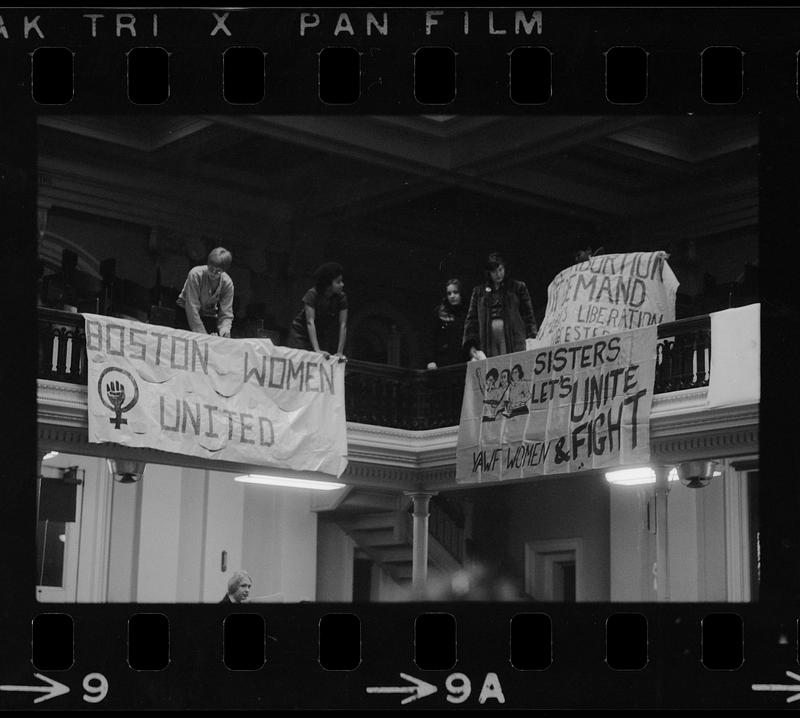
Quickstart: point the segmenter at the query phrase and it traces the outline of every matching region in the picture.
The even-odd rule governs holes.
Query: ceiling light
[[[655,483],[656,479],[654,470],[650,467],[645,466],[611,471],[605,472],[605,478],[609,483],[626,486],[651,484]],[[674,467],[667,476],[669,481],[678,481],[678,473]]]
[[[347,485],[341,483],[324,481],[320,481],[308,479],[292,478],[281,476],[254,474],[235,476],[235,481],[250,483],[269,485],[291,488],[298,488],[328,491],[343,488]]]
[[[689,461],[679,463],[676,468],[682,484],[690,488],[702,488],[708,485],[713,477],[721,475],[721,471],[716,460],[703,460],[699,461]]]
[[[120,483],[134,483],[140,480],[146,467],[146,462],[124,459],[108,458],[106,459],[109,471],[114,479]]]

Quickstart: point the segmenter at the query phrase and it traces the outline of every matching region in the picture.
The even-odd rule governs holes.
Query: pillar
[[[412,498],[413,506],[413,533],[412,556],[412,588],[415,593],[419,593],[424,589],[427,579],[428,549],[428,528],[429,504],[431,497],[439,492],[425,492],[403,492]]]
[[[656,508],[657,585],[657,601],[670,601],[669,574],[668,528],[668,512],[669,474],[671,466],[653,466],[656,478],[655,488]]]

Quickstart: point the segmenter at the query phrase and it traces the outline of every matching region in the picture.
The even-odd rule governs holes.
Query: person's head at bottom
[[[228,582],[228,596],[233,603],[240,603],[247,602],[252,588],[252,580],[249,574],[244,571],[237,571],[233,573]]]

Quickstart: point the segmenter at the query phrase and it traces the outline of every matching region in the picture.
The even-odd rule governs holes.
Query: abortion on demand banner
[[[667,255],[664,251],[598,255],[561,271],[549,285],[545,316],[533,345],[539,347],[576,341],[675,320],[675,299],[679,283],[667,261]]]
[[[267,339],[229,339],[104,316],[85,314],[88,384],[89,440],[150,448],[187,455],[301,471],[314,471],[339,476],[345,470],[347,449],[344,389],[344,365],[315,353],[276,346]]]
[[[649,462],[649,421],[655,377],[657,328],[653,325],[608,336],[495,357],[468,364],[457,445],[456,480],[460,483],[499,481]]]

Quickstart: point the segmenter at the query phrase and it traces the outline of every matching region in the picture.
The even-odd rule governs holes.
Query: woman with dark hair
[[[339,263],[331,262],[320,266],[314,273],[315,286],[307,291],[302,299],[304,305],[292,322],[288,340],[289,347],[319,352],[327,358],[334,353],[340,360],[344,360],[343,350],[345,345],[348,308],[347,298],[344,292],[343,269]]]
[[[482,380],[480,367],[475,369],[478,386],[483,398],[482,422],[489,422],[495,420],[501,396],[501,391],[498,382],[499,373],[497,369],[493,367],[487,371],[485,385]]]
[[[466,306],[463,300],[462,284],[458,278],[451,278],[445,284],[443,301],[436,307],[435,314],[434,339],[434,352],[435,360],[427,365],[427,369],[435,369],[439,367],[465,362],[466,358],[462,346],[463,333],[466,314]]]
[[[474,288],[466,318],[463,340],[463,348],[473,360],[526,350],[527,346],[526,340],[536,338],[537,325],[527,287],[524,282],[508,278],[506,261],[498,253],[491,253],[486,264],[486,283]]]

